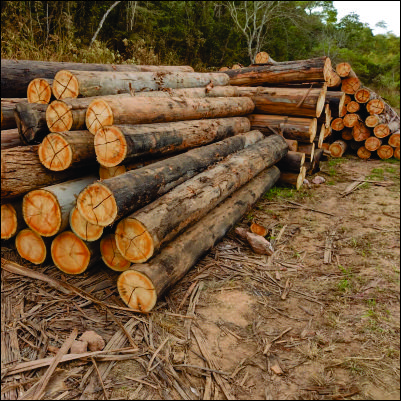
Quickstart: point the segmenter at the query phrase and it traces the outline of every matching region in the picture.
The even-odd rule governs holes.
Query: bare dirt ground
[[[2,271],[2,298],[14,312],[8,314],[2,301],[2,343],[10,336],[14,358],[21,362],[53,355],[48,346],[61,347],[73,328],[95,330],[101,333],[112,349],[130,346],[125,333],[120,336],[124,341],[111,343],[119,329],[115,321],[125,324],[132,343],[139,349],[123,360],[127,355],[59,364],[47,388],[45,399],[193,399],[400,399],[400,280],[400,165],[398,161],[366,160],[350,157],[322,162],[320,175],[326,179],[325,183],[296,190],[274,187],[238,225],[246,227],[252,220],[270,229],[276,251],[272,257],[258,256],[231,232],[177,284],[149,315],[143,316],[115,308],[108,312],[100,305],[74,295],[66,295],[42,282]],[[67,281],[106,303],[122,306],[115,289],[115,277],[103,269],[87,272],[83,276],[65,279],[53,266],[33,268],[56,279]],[[3,375],[3,368],[15,366],[4,362],[11,359],[2,346],[2,399],[17,399],[42,376],[45,370],[30,370],[17,376]],[[365,181],[345,197],[341,194],[358,178]],[[10,251],[3,249],[3,255],[22,264]]]

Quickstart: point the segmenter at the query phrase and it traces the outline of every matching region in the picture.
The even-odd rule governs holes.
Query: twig
[[[331,213],[326,212],[311,208],[308,207],[304,205],[295,202],[286,199],[284,200],[290,203],[298,206],[299,207],[315,212],[320,213],[331,216],[336,217],[338,217],[337,216]]]
[[[190,368],[199,369],[207,371],[214,373],[217,373],[223,375],[230,375],[229,373],[219,370],[208,368],[200,366],[185,364],[180,364],[178,365],[173,365],[174,368],[182,367],[186,367]]]
[[[98,368],[97,364],[95,360],[92,355],[91,360],[92,362],[96,371],[101,385],[104,393],[105,399],[108,400],[108,398],[106,390],[102,379],[101,374]]]
[[[151,368],[152,364],[157,355],[161,350],[165,344],[166,344],[170,337],[169,336],[165,338],[165,339],[159,346],[151,358],[148,365],[147,371],[150,372],[148,371],[152,370]]]

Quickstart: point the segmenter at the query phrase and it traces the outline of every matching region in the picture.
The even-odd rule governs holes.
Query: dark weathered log
[[[72,167],[79,167],[96,164],[96,156],[93,138],[93,135],[87,130],[85,131],[72,131],[55,133],[51,133],[47,135],[39,146],[38,155],[41,162],[47,169],[54,171],[62,171]]]
[[[22,203],[20,199],[11,203],[7,203],[1,204],[1,239],[4,240],[10,239],[26,226],[25,222],[22,216]]]
[[[260,197],[274,185],[278,178],[280,173],[277,167],[273,166],[263,172],[237,191],[229,198],[214,209],[164,248],[149,264],[135,265],[134,270],[127,270],[119,276],[117,286],[119,293],[124,302],[131,308],[145,312],[150,311],[155,305],[158,298],[162,296],[164,292],[179,280],[194,266],[198,259],[202,256],[224,237],[227,233],[256,202]]]
[[[14,199],[23,195],[30,191],[35,189],[69,180],[79,176],[84,174],[79,168],[61,172],[52,172],[45,168],[41,163],[38,156],[38,145],[20,146],[1,151],[1,199]]]
[[[377,150],[377,154],[380,158],[384,160],[393,157],[394,153],[394,148],[389,145],[381,145]]]
[[[377,150],[382,144],[382,141],[378,138],[374,136],[371,136],[365,140],[365,147],[368,151],[372,152]]]
[[[27,90],[27,99],[29,103],[33,103],[48,104],[52,98],[52,91],[53,79],[39,78],[34,78],[29,84]]]
[[[324,153],[324,149],[316,149],[314,155],[314,157],[312,161],[305,162],[306,171],[308,175],[313,175],[319,172],[320,170],[320,161],[322,158]]]
[[[94,138],[92,137],[98,162],[106,168],[128,163],[146,155],[159,156],[187,150],[221,140],[233,135],[250,131],[250,123],[248,118],[244,117],[181,121],[175,122],[152,124],[110,126],[98,130]]]
[[[96,181],[97,176],[86,176],[86,177],[68,181],[34,190],[27,193],[23,199],[23,216],[25,221],[30,228],[42,236],[49,237],[53,236],[67,228],[69,224],[69,218],[71,210],[75,206],[76,198],[81,190]]]
[[[358,148],[357,153],[358,157],[365,160],[369,159],[371,156],[371,152],[364,147],[366,146],[362,146]]]
[[[126,64],[122,65],[83,63],[38,61],[28,60],[19,60],[1,59],[1,92],[3,97],[25,97],[28,85],[34,78],[44,78],[53,79],[58,70],[67,69],[90,71],[149,71],[154,72],[161,71],[172,71],[193,72],[193,68],[189,66],[151,66]]]
[[[22,103],[28,103],[26,98],[9,99],[5,99],[1,98],[1,130],[5,130],[17,128],[17,124],[14,113],[17,104]]]
[[[262,171],[278,162],[287,153],[288,147],[283,138],[277,134],[268,137],[245,149],[227,157],[212,168],[184,182],[148,205],[130,215],[119,222],[115,231],[116,244],[123,257],[134,263],[143,263],[150,259],[156,251],[166,243],[170,241],[189,225],[198,220],[209,212],[230,195]]]
[[[298,146],[298,152],[300,152],[305,153],[306,157],[306,159],[311,160],[313,160],[314,156],[315,147],[315,143],[300,143],[299,141]]]
[[[358,121],[352,129],[352,134],[355,141],[358,142],[364,141],[371,136],[371,131],[363,122],[359,121]]]
[[[251,99],[244,97],[210,98],[173,98],[169,99],[163,98],[126,97],[104,101],[101,97],[97,100],[92,101],[87,110],[86,117],[86,126],[91,133],[96,134],[97,130],[106,126],[114,125],[135,124],[143,124],[191,120],[206,118],[231,117],[245,115],[251,113],[254,108],[254,104]]]
[[[288,185],[293,186],[295,187],[297,191],[302,187],[306,174],[306,167],[302,165],[300,173],[297,173],[281,171],[280,173],[280,177],[278,181],[278,184],[283,185]]]
[[[345,152],[347,148],[347,144],[345,141],[341,140],[337,140],[331,144],[329,148],[329,150],[332,156],[335,157],[342,157]]]
[[[300,152],[288,151],[288,153],[276,164],[280,171],[293,172],[299,173],[301,171],[301,167],[304,165],[305,161],[305,153]]]
[[[19,134],[19,132],[17,128],[13,128],[15,129],[2,130],[1,133],[1,150],[11,148],[16,146],[20,146],[24,145],[21,141]]]
[[[258,131],[253,131],[233,136],[216,143],[193,149],[184,153],[164,160],[139,169],[129,171],[122,175],[101,181],[89,186],[80,193],[77,200],[77,206],[80,213],[87,221],[104,226],[112,224],[115,220],[133,212],[158,197],[230,154],[245,148],[263,139],[263,134]]]
[[[82,217],[78,211],[78,210],[75,206],[70,210],[69,219],[69,224],[72,232],[76,235],[81,239],[85,241],[92,242],[97,240],[101,237],[103,233],[104,227],[92,224],[88,222]]]
[[[251,122],[251,129],[258,129],[266,135],[276,134],[280,134],[289,139],[293,139],[305,142],[313,142],[316,135],[317,125],[317,118],[307,118],[291,117],[276,115],[252,114],[248,116]]]
[[[44,238],[30,229],[26,228],[18,232],[15,241],[17,251],[21,257],[25,259],[34,264],[43,264],[50,255],[51,238]]]
[[[400,147],[400,133],[399,131],[390,135],[390,136],[388,139],[388,145],[389,145],[395,148]]]
[[[210,84],[213,86],[223,86],[229,84],[229,78],[223,73],[206,73],[184,72],[129,72],[93,71],[59,70],[54,78],[53,87],[53,94],[57,99],[98,96],[111,95],[144,91],[158,91],[170,88],[188,88],[205,87]]]
[[[99,241],[91,242],[86,242],[82,240],[71,231],[64,231],[56,236],[52,242],[51,247],[51,255],[54,263],[62,272],[69,274],[78,274],[82,273],[91,265],[97,262],[100,258]]]
[[[46,122],[46,110],[48,106],[47,104],[31,103],[20,103],[16,105],[14,114],[21,140],[24,144],[39,144],[49,132]]]
[[[227,74],[230,78],[230,85],[245,86],[259,86],[262,84],[274,85],[284,83],[300,83],[326,81],[331,69],[331,60],[326,56],[307,60],[299,60],[284,62],[278,62],[277,64],[264,66],[243,68],[235,70],[230,70],[218,73]]]

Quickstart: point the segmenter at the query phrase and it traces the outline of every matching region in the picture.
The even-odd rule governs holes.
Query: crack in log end
[[[115,235],[111,233],[101,239],[100,244],[100,250],[104,263],[110,268],[115,271],[123,272],[127,270],[131,266],[131,262],[124,258],[121,254],[116,245]]]

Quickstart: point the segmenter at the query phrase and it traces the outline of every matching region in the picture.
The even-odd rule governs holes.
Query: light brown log
[[[81,239],[85,241],[92,242],[98,240],[102,236],[104,227],[92,224],[88,222],[82,217],[78,211],[78,209],[74,206],[71,210],[69,216],[69,224],[72,232],[76,235]]]
[[[359,89],[361,85],[360,80],[356,77],[350,77],[342,80],[341,89],[341,91],[347,94],[352,95]]]
[[[62,272],[69,274],[78,274],[82,273],[91,265],[97,262],[100,258],[99,241],[93,242],[86,242],[82,240],[70,231],[64,231],[56,236],[52,242],[51,247],[51,255],[54,263]]]
[[[339,88],[341,85],[341,78],[332,68],[329,72],[327,79],[326,78],[327,86],[330,88]]]
[[[284,156],[276,164],[280,171],[293,172],[299,173],[301,171],[301,167],[304,165],[305,161],[305,153],[300,152],[288,151],[288,153]]]
[[[124,64],[104,64],[84,63],[62,62],[35,61],[31,60],[19,60],[1,59],[1,91],[3,97],[22,97],[26,96],[26,91],[29,84],[34,78],[44,78],[53,79],[56,73],[60,70],[67,69],[89,71],[122,71],[167,72],[171,71],[194,72],[193,68],[189,66],[155,66]]]
[[[304,165],[301,169],[301,172],[297,173],[281,171],[280,173],[280,177],[278,181],[278,184],[283,185],[288,185],[293,186],[295,187],[297,191],[302,187],[304,179],[305,179],[306,172],[306,168]]]
[[[359,142],[364,141],[371,136],[371,131],[363,122],[359,121],[354,125],[352,129],[352,133],[354,140],[354,141]]]
[[[156,157],[187,150],[221,140],[233,135],[250,131],[250,123],[248,118],[244,117],[181,121],[165,123],[132,125],[115,125],[99,129],[92,140],[98,162],[105,167],[111,167],[131,162],[148,155]]]
[[[331,123],[332,118],[331,115],[330,105],[327,103],[326,102],[323,112],[317,120],[318,124],[321,123],[322,123],[326,126],[324,127],[329,127]]]
[[[394,157],[399,160],[400,160],[400,147],[398,147],[394,149]]]
[[[306,153],[305,154],[307,159],[311,161],[312,160],[313,160],[315,148],[315,143],[300,143],[299,141],[298,146],[298,152]]]
[[[380,114],[384,111],[385,107],[384,101],[380,98],[374,98],[370,100],[369,100],[367,104],[366,105],[366,109],[369,114]]]
[[[1,149],[8,149],[17,146],[22,146],[23,144],[21,141],[17,127],[13,129],[1,130]]]
[[[378,115],[377,114],[373,114],[366,117],[365,122],[366,126],[369,127],[373,128],[378,125],[380,124],[384,124],[388,121],[387,120],[386,116],[382,114]]]
[[[393,157],[394,153],[394,148],[389,145],[381,145],[377,150],[377,154],[380,158],[384,160]]]
[[[373,128],[373,132],[375,136],[379,138],[383,138],[388,137],[391,133],[390,128],[388,124],[378,124]]]
[[[357,113],[360,109],[360,105],[359,103],[355,101],[352,101],[347,104],[347,112],[350,113]]]
[[[55,133],[51,133],[47,135],[39,146],[38,155],[41,162],[47,169],[54,171],[62,171],[74,167],[82,167],[96,164],[96,156],[93,138],[93,135],[87,130],[85,131],[72,131]]]
[[[131,72],[89,71],[67,70],[59,70],[54,78],[53,89],[54,96],[58,99],[112,95],[124,93],[133,93],[143,91],[158,91],[169,88],[184,88],[205,87],[209,84],[216,86],[223,86],[229,84],[229,78],[223,73],[206,73],[184,72]]]
[[[269,62],[270,57],[268,53],[263,51],[258,53],[257,53],[255,57],[255,64],[265,64]]]
[[[115,232],[116,244],[123,257],[134,263],[143,263],[150,259],[158,249],[171,240],[189,225],[200,219],[228,197],[236,190],[245,184],[259,173],[275,164],[286,155],[288,148],[283,138],[278,135],[272,135],[255,144],[228,157],[206,171],[197,175],[178,186],[151,203],[120,221],[117,226]],[[304,160],[304,155],[299,153],[298,161]],[[291,161],[296,163],[293,157]]]
[[[46,237],[51,237],[64,230],[68,227],[70,212],[74,206],[79,192],[87,186],[93,183],[98,178],[95,176],[89,176],[77,179],[31,191],[24,196],[23,201],[23,217],[29,228],[36,232],[40,235]]]
[[[274,166],[263,172],[237,191],[229,198],[218,206],[169,244],[153,259],[148,264],[136,265],[119,276],[117,283],[117,287],[122,300],[131,308],[145,312],[149,311],[155,306],[157,299],[161,297],[165,291],[182,278],[208,250],[224,237],[227,233],[256,202],[260,197],[274,185],[279,176],[279,169]]]
[[[345,141],[341,140],[337,140],[331,144],[329,148],[329,150],[332,156],[335,157],[342,157],[345,152],[347,148],[347,144]]]
[[[344,123],[343,118],[339,117],[332,120],[331,124],[331,128],[336,131],[341,131],[343,130],[345,126]]]
[[[358,122],[360,119],[359,115],[355,113],[347,113],[343,118],[343,122],[345,127],[351,128],[355,126]]]
[[[289,148],[289,151],[294,151],[296,152],[298,148],[298,141],[290,139],[288,139],[284,138]]]
[[[41,163],[38,156],[38,145],[33,145],[29,146],[19,146],[9,149],[1,150],[1,199],[14,199],[23,195],[32,190],[46,186],[62,182],[79,176],[84,173],[78,169],[74,169],[60,172],[52,172],[45,168]]]
[[[26,227],[25,223],[22,216],[22,204],[21,200],[10,203],[5,203],[1,204],[1,239],[6,240],[11,238],[18,233],[17,232]]]
[[[46,110],[48,106],[47,104],[31,103],[20,103],[15,106],[15,119],[22,142],[26,144],[39,144],[49,132],[46,122]]]
[[[324,140],[332,134],[332,128],[330,124],[330,127],[326,128],[325,132],[324,133]]]
[[[258,131],[251,131],[244,134],[239,134],[216,143],[193,149],[182,154],[174,156],[142,168],[129,171],[122,175],[98,182],[87,187],[79,195],[77,201],[78,210],[87,221],[104,226],[112,224],[116,220],[136,210],[207,168],[209,166],[229,155],[247,147],[263,139],[263,134]]]
[[[341,135],[342,139],[348,141],[353,139],[352,129],[350,128],[345,128],[341,131]]]
[[[364,87],[361,87],[356,91],[354,95],[355,101],[356,101],[361,104],[365,104],[366,103],[370,100],[371,92],[368,88]]]
[[[382,141],[378,138],[374,136],[371,136],[365,140],[365,147],[368,151],[372,152],[377,150],[382,144]]]
[[[326,103],[328,103],[331,111],[331,116],[334,118],[340,117],[340,113],[342,110],[345,104],[345,100],[346,96],[344,92],[338,91],[327,91],[326,94]]]
[[[390,136],[388,139],[388,145],[392,146],[394,148],[400,147],[400,133],[399,131],[390,135]]]
[[[316,135],[317,126],[317,122],[316,118],[309,118],[291,117],[276,115],[252,114],[248,116],[251,123],[251,129],[258,129],[266,135],[277,134],[282,134],[287,139],[293,139],[306,142],[313,142]]]
[[[339,117],[343,118],[347,113],[347,109],[345,104],[340,112]]]
[[[371,152],[364,147],[366,146],[362,146],[358,148],[357,153],[357,154],[359,158],[367,160],[368,159],[371,157]]]
[[[243,68],[235,70],[231,70],[222,72],[230,77],[230,85],[243,86],[259,86],[263,84],[273,85],[285,83],[300,83],[326,81],[331,69],[331,60],[326,56],[307,60],[298,60],[286,62],[279,62],[273,65]]]
[[[39,78],[34,78],[29,84],[27,88],[27,99],[29,103],[33,103],[48,104],[52,97],[52,91],[53,79]]]
[[[350,64],[346,62],[341,62],[343,63],[338,63],[336,66],[336,72],[340,77],[344,78],[349,76],[352,70],[352,69]]]
[[[86,117],[86,125],[88,129],[92,134],[96,134],[97,130],[106,126],[112,125],[135,124],[143,124],[189,120],[194,120],[204,118],[231,117],[245,115],[251,113],[254,108],[254,104],[252,100],[245,97],[238,98],[233,97],[221,98],[190,98],[182,99],[174,98],[170,99],[160,98],[149,98],[131,97],[105,101],[100,98],[91,102],[87,110]]]
[[[117,247],[114,233],[110,233],[102,237],[100,244],[100,250],[102,259],[105,264],[110,268],[115,271],[121,272],[129,269],[131,262],[124,258],[121,254]]]
[[[23,258],[34,264],[41,264],[45,262],[50,253],[50,243],[29,228],[27,228],[18,232],[15,241],[16,248],[19,255]]]
[[[229,68],[224,66],[220,68],[219,71],[225,71],[229,70]]]
[[[315,137],[314,144],[315,142],[315,147],[320,148],[321,148],[327,132],[328,131],[330,130],[330,126],[329,128],[325,127],[325,124],[321,124],[320,129],[320,130],[318,129],[319,134],[316,139]]]

